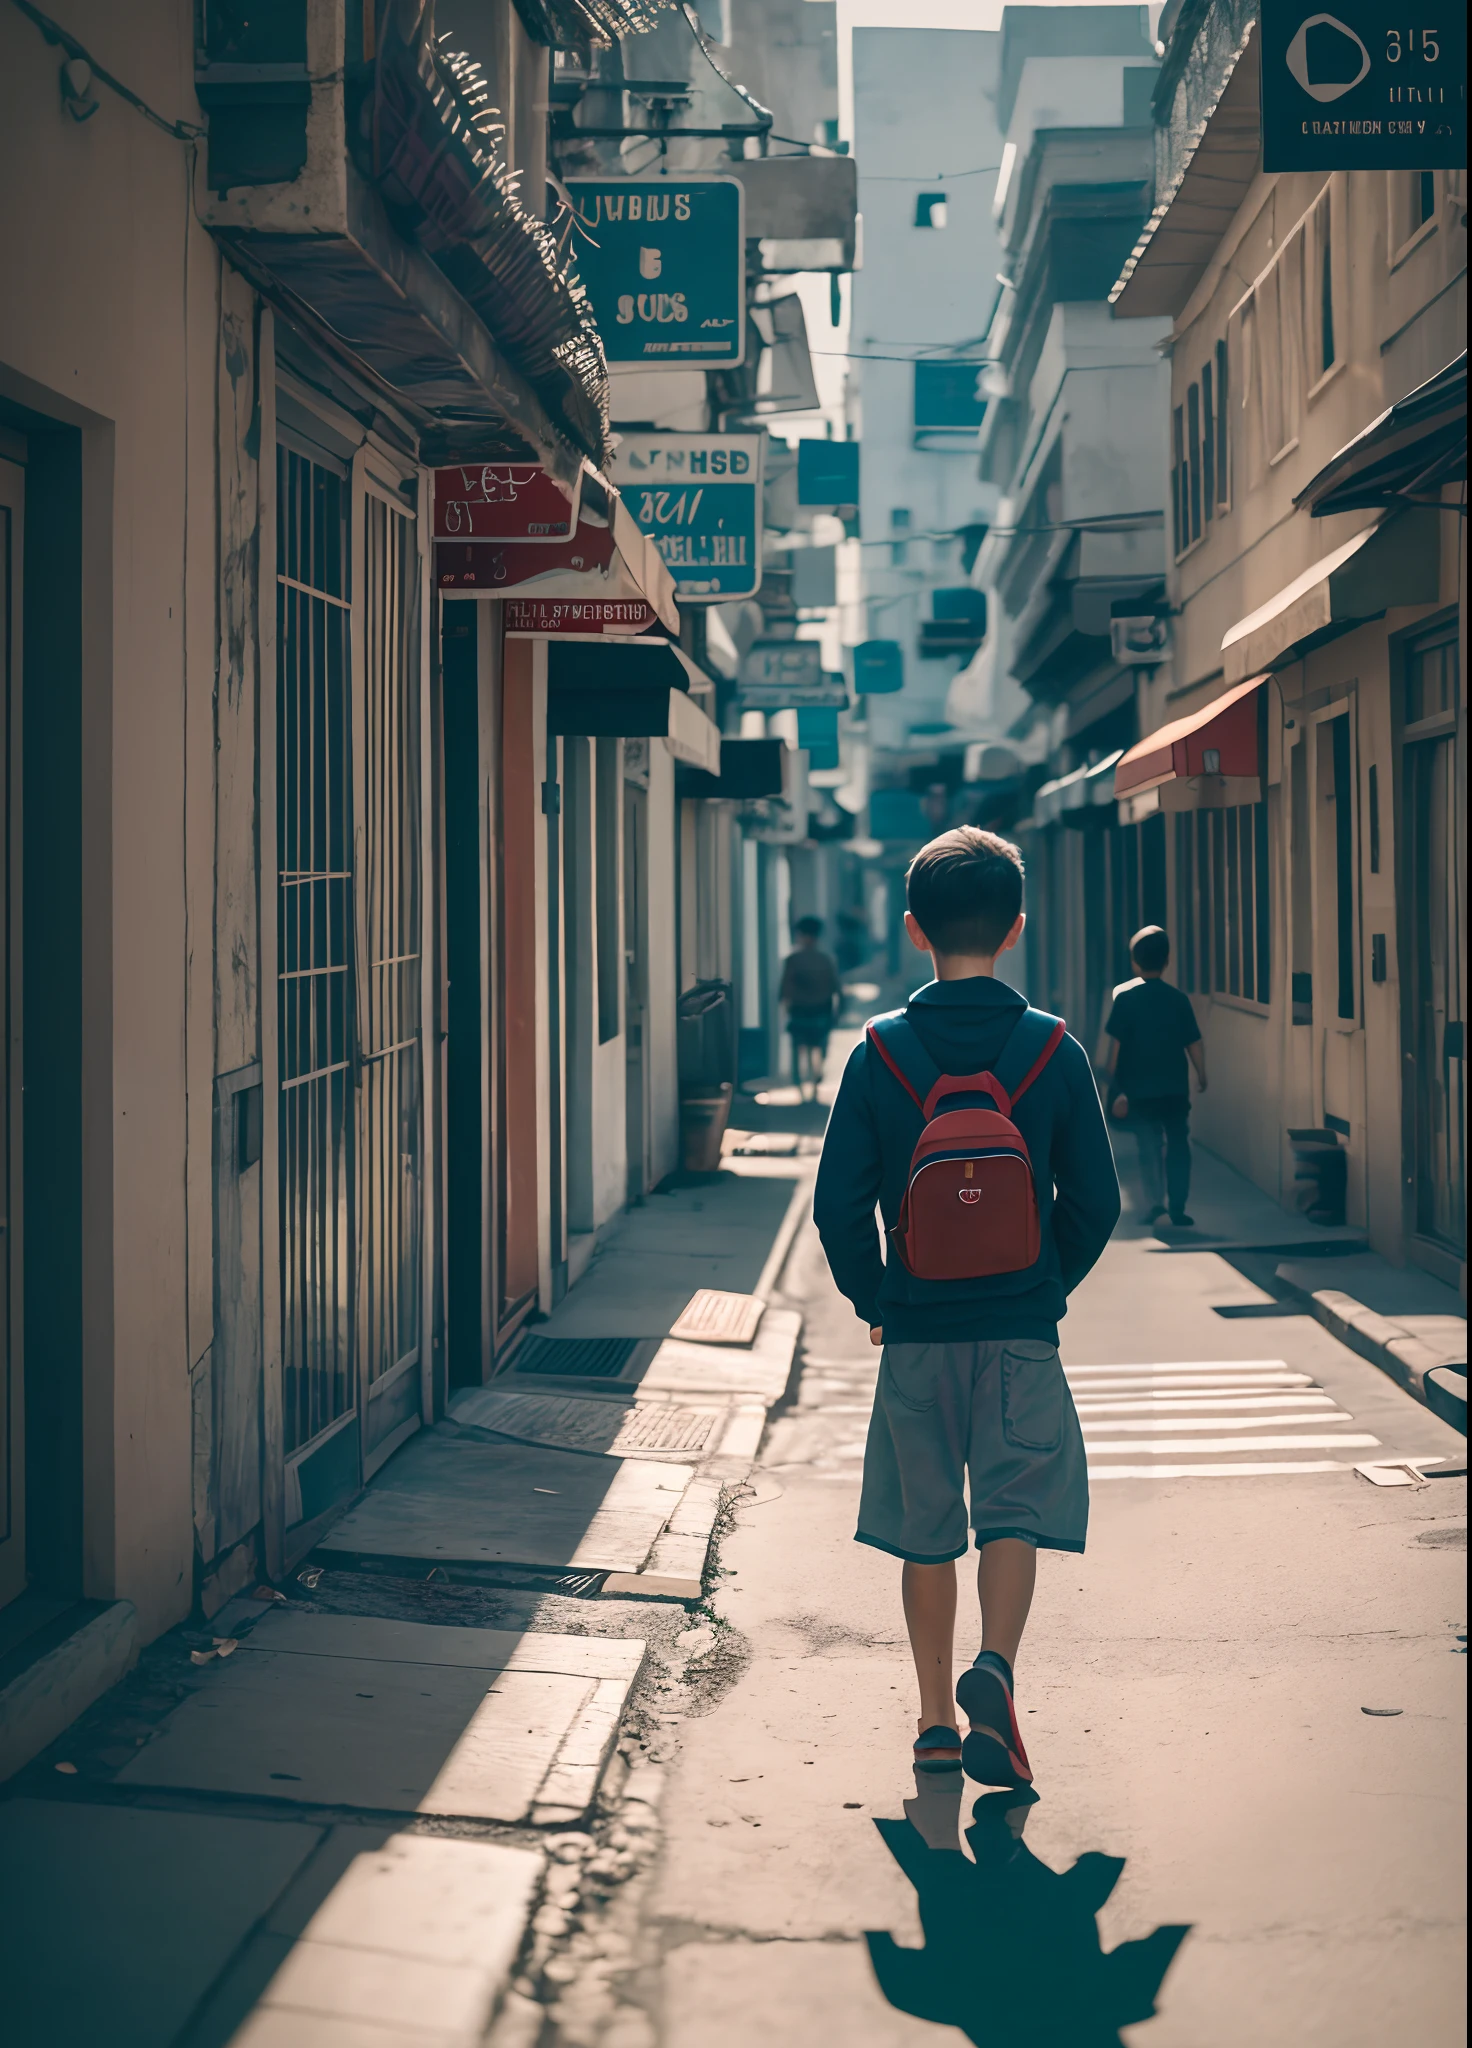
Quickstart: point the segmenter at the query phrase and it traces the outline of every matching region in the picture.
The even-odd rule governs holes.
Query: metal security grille
[[[371,490],[363,501],[363,651],[360,1035],[360,1345],[370,1385],[418,1355],[421,1293],[422,1138],[420,754],[417,587],[417,554],[413,521]]]
[[[354,1407],[352,1253],[354,1238],[354,920],[352,854],[351,713],[346,478],[291,448],[278,448],[278,681],[277,738],[279,1114],[284,1436],[288,1456]]]

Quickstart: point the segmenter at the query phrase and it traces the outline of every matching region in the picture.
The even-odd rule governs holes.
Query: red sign
[[[663,634],[663,629],[653,608],[641,600],[595,599],[507,599],[504,628],[509,632],[543,635],[589,635],[629,637],[652,631]]]
[[[565,540],[576,528],[581,490],[581,474],[571,497],[536,463],[489,462],[436,469],[434,480],[434,539],[439,540],[499,540],[538,544]]]
[[[438,587],[494,592],[517,589],[537,578],[558,573],[579,575],[608,574],[616,554],[611,528],[581,525],[572,540],[564,536],[557,543],[518,541],[499,543],[478,540],[460,544],[440,540],[435,547],[435,571]]]

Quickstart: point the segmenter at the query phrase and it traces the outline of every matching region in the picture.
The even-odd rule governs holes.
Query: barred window
[[[1181,984],[1188,992],[1232,995],[1266,1005],[1271,993],[1271,927],[1267,811],[1264,802],[1176,814],[1176,917]]]

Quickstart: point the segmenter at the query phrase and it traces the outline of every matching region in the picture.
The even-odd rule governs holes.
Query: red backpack
[[[1066,1031],[1062,1021],[1029,1007],[1018,1020],[992,1070],[958,1078],[941,1073],[902,1011],[874,1018],[866,1028],[869,1043],[918,1108],[925,1123],[914,1148],[899,1220],[889,1234],[904,1268],[915,1277],[928,1280],[964,1280],[1025,1270],[1040,1256],[1040,1224],[1032,1163],[1025,1141],[1011,1118],[1014,1106],[1052,1058]],[[985,1095],[993,1106],[943,1107],[953,1097]]]

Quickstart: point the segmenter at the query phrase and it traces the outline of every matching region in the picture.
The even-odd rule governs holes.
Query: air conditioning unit
[[[1122,666],[1154,666],[1169,660],[1171,652],[1170,622],[1168,617],[1151,614],[1110,618],[1111,652],[1114,660]]]

